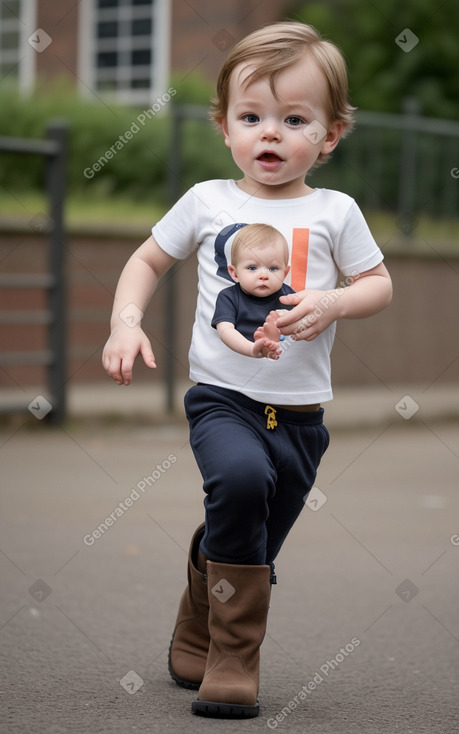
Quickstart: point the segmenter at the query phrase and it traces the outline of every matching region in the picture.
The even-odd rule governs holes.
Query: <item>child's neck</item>
[[[270,186],[251,179],[244,178],[236,182],[237,187],[246,193],[256,198],[276,200],[299,198],[306,196],[316,191],[303,182],[288,182],[284,184],[274,186]]]

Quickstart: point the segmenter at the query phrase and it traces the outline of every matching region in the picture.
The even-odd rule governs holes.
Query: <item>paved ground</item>
[[[345,431],[337,420],[332,428],[332,443],[320,469],[314,497],[292,532],[277,563],[279,584],[273,590],[267,637],[262,649],[261,712],[259,719],[242,722],[203,720],[190,714],[195,693],[179,689],[168,677],[166,664],[169,639],[184,581],[188,539],[202,517],[200,480],[181,421],[171,426],[119,424],[114,426],[79,423],[55,430],[20,420],[0,431],[1,461],[0,568],[2,591],[0,602],[0,731],[9,733],[87,733],[168,732],[175,734],[270,731],[323,734],[452,734],[459,730],[459,578],[459,423],[440,421],[424,412],[422,420],[404,420],[413,406],[407,400],[397,413],[393,408],[363,430]]]
[[[389,422],[399,415],[412,423],[445,420],[459,420],[459,390],[455,384],[435,383],[429,386],[411,385],[340,387],[335,391],[334,400],[326,404],[327,425],[335,429],[364,428]],[[68,412],[70,420],[102,419],[112,421],[121,420],[147,424],[158,423],[163,425],[165,421],[166,391],[163,384],[159,381],[135,382],[128,388],[116,386],[111,380],[107,379],[96,384],[82,385],[71,383],[68,390]],[[38,411],[47,405],[47,395],[42,395],[43,387],[23,389],[0,389],[0,410],[13,403],[27,406],[30,402]],[[191,384],[186,381],[176,385],[175,392],[175,408],[174,419],[184,420],[183,395]]]

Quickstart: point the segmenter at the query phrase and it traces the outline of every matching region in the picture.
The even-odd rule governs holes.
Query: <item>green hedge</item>
[[[33,138],[43,138],[49,121],[56,118],[65,118],[69,125],[68,192],[98,197],[114,195],[146,199],[153,196],[165,202],[167,198],[167,178],[169,166],[170,134],[170,105],[176,102],[203,101],[203,85],[195,81],[184,88],[182,83],[179,94],[171,83],[171,94],[165,93],[160,101],[149,107],[124,107],[100,100],[93,102],[84,100],[71,90],[57,87],[49,91],[23,96],[12,90],[3,88],[0,92],[0,135]],[[235,175],[234,165],[220,135],[207,123],[186,122],[183,145],[184,161],[181,187],[183,191],[199,180]],[[0,185],[10,192],[39,189],[43,186],[43,161],[37,156],[18,156],[0,152]]]
[[[213,90],[199,79],[188,77],[186,82],[172,79],[170,89],[150,109],[118,106],[102,100],[86,101],[64,86],[36,93],[32,96],[22,96],[2,86],[0,93],[0,134],[30,138],[43,138],[49,121],[54,118],[65,118],[69,124],[69,154],[67,191],[83,200],[102,200],[111,197],[122,197],[130,201],[154,201],[158,206],[168,205],[168,180],[170,148],[170,110],[172,104],[196,103],[201,104],[208,102]],[[358,127],[356,131],[340,144],[327,165],[312,172],[308,180],[311,186],[334,188],[350,193],[366,209],[398,210],[398,203],[402,134],[397,131]],[[418,134],[418,172],[416,188],[416,210],[436,216],[456,214],[459,205],[456,181],[448,173],[457,162],[450,150],[451,141],[438,136]],[[179,189],[182,193],[196,182],[214,178],[238,177],[239,173],[222,138],[207,121],[190,120],[184,123],[182,140],[183,166]],[[20,200],[20,192],[43,190],[43,161],[37,156],[20,156],[0,152],[0,196],[5,196],[5,190]]]

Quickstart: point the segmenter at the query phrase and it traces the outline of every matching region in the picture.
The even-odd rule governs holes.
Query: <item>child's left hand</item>
[[[276,323],[277,327],[283,335],[289,336],[294,340],[302,340],[311,341],[316,338],[337,319],[337,315],[335,291],[305,290],[279,297],[282,303],[295,307],[278,317]]]

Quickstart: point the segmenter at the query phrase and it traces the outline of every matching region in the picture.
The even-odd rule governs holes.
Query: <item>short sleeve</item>
[[[152,235],[159,246],[168,254],[177,259],[186,259],[199,245],[200,214],[198,210],[199,198],[194,191],[194,187],[181,197],[157,224],[152,227]]]
[[[221,322],[228,322],[234,324],[236,323],[237,315],[237,310],[235,301],[233,297],[235,291],[234,286],[222,289],[217,297],[213,319],[211,323],[212,327],[216,328],[217,324]]]
[[[362,213],[357,204],[353,202],[349,209],[335,238],[333,257],[338,267],[345,276],[349,276],[364,272],[377,266],[383,259],[383,255],[374,238]]]

